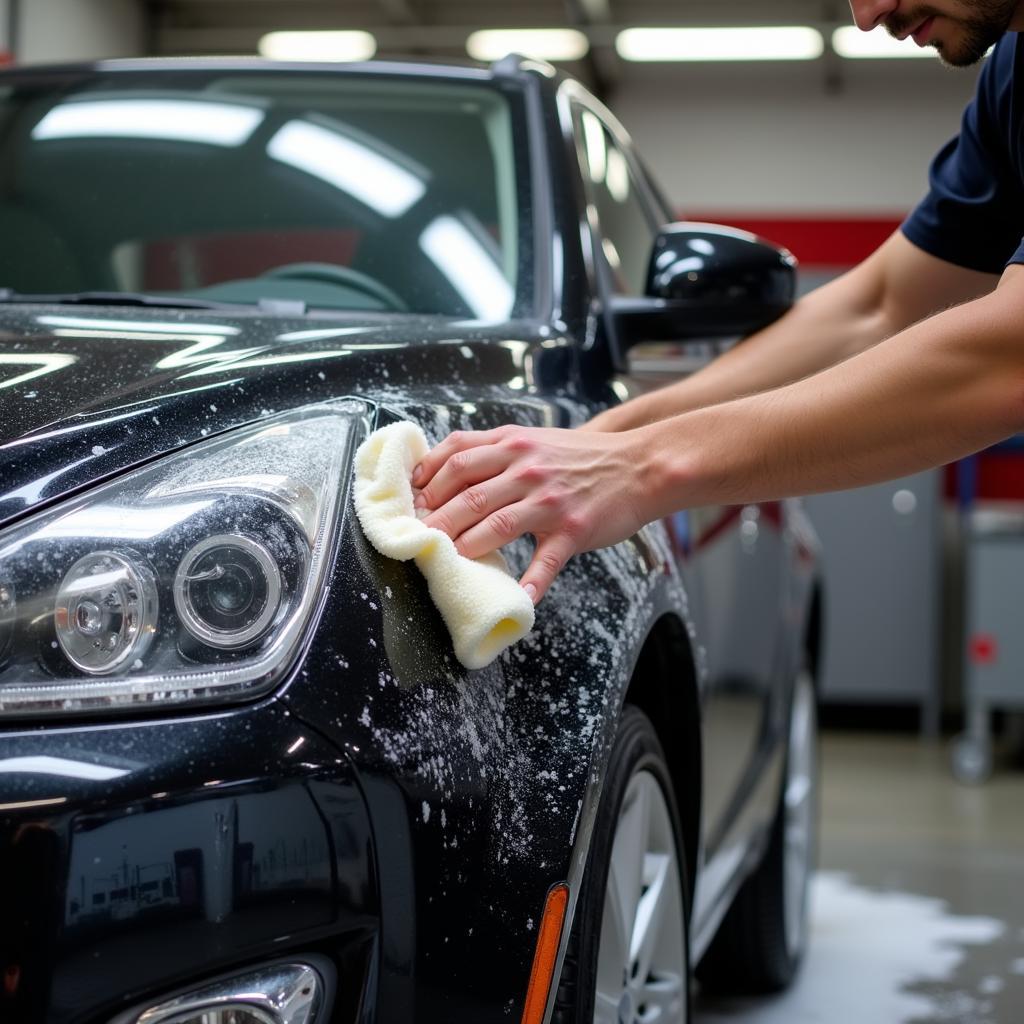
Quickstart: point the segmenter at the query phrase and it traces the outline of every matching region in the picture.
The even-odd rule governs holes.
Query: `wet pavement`
[[[823,744],[823,824],[819,875],[813,890],[813,930],[810,954],[791,992],[766,1000],[696,999],[695,1024],[1019,1024],[1024,1021],[1024,771],[1005,766],[984,786],[966,788],[951,779],[946,745],[928,745],[908,738],[840,734],[827,736]]]

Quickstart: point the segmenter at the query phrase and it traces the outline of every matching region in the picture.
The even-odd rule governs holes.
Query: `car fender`
[[[380,1017],[390,999],[396,1021],[413,1004],[425,1020],[454,1019],[465,1012],[481,1022],[521,1013],[546,893],[551,885],[568,880],[574,900],[585,864],[593,819],[620,708],[647,635],[657,618],[672,613],[689,624],[685,596],[662,524],[652,524],[616,547],[578,556],[565,568],[541,603],[534,631],[485,669],[467,673],[455,660],[449,638],[416,567],[379,556],[364,538],[350,507],[344,521],[338,558],[320,625],[305,661],[283,695],[296,717],[320,730],[348,756],[358,771],[371,822],[381,912]],[[511,571],[517,578],[527,566],[533,546],[523,538],[504,549]],[[435,436],[460,423],[451,412],[425,424]]]

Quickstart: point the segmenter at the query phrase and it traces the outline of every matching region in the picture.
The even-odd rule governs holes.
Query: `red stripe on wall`
[[[866,218],[798,217],[791,218],[739,213],[697,212],[687,210],[683,219],[723,224],[749,231],[777,244],[783,245],[796,255],[804,270],[819,268],[839,269],[857,264],[867,257],[899,227],[903,218],[895,215]],[[1024,458],[1019,452],[985,451],[978,458],[976,482],[978,500],[1003,500],[1024,501]],[[945,467],[945,495],[955,501],[957,494],[956,466]]]
[[[1024,502],[1024,460],[1019,452],[995,451],[987,451],[980,454],[977,465],[976,496],[977,500],[1005,500],[1019,502]],[[956,466],[952,465],[945,468],[945,493],[948,498],[955,499],[958,492]]]
[[[788,218],[753,214],[686,211],[685,219],[724,224],[754,233],[789,249],[805,267],[847,267],[859,263],[877,249],[899,226],[903,218],[895,215],[864,218],[812,217],[808,216]]]

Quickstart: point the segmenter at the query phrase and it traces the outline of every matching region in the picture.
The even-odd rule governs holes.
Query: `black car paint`
[[[456,1004],[482,984],[477,1014],[499,993],[520,999],[532,949],[529,940],[548,884],[566,877],[598,720],[618,699],[589,684],[601,634],[583,643],[577,616],[586,613],[593,622],[621,622],[635,634],[655,611],[636,602],[647,589],[652,552],[637,542],[637,553],[604,552],[579,559],[561,579],[548,607],[559,616],[507,660],[468,678],[447,651],[445,631],[417,573],[373,553],[349,517],[320,629],[296,680],[283,690],[283,700],[355,761],[376,797],[368,802],[377,835],[394,829],[396,799],[408,811],[406,828],[426,833],[414,846],[428,856],[422,861],[392,863],[387,840],[376,842],[382,894],[402,893],[382,929],[390,938],[383,955],[399,977],[410,967],[387,959],[389,947],[404,949],[427,979],[415,1002],[429,1001],[425,1019],[448,1019],[457,1013]],[[193,385],[180,370],[145,381],[145,367],[153,363],[152,342],[75,340],[79,363],[24,385],[23,404],[38,409],[44,387],[74,404],[90,380],[118,375],[119,404],[57,417],[46,411],[17,445],[0,449],[4,481],[28,462],[39,470],[36,480],[4,491],[0,507],[15,517],[87,483],[136,465],[144,458],[211,435],[221,428],[280,408],[261,404],[276,392],[309,404],[341,393],[370,394],[384,406],[380,421],[399,414],[419,420],[436,441],[451,427],[493,426],[509,418],[508,381],[517,377],[555,381],[567,377],[569,346],[543,331],[522,328],[509,337],[476,338],[417,324],[403,343],[398,330],[367,329],[368,340],[346,333],[343,344],[262,345],[252,329],[241,359],[201,365],[217,383]],[[524,393],[513,416],[535,424],[568,425],[579,417],[583,407],[568,396],[547,403]],[[412,999],[398,984],[380,987],[379,1020],[403,1019]],[[48,353],[54,339],[9,340],[6,351]],[[121,729],[125,749],[152,743],[133,721]],[[449,935],[452,898],[458,898],[466,934]],[[607,584],[608,563],[635,592],[615,594]],[[23,742],[49,752],[52,732],[34,732]],[[521,542],[509,553],[516,568],[525,569],[528,548]],[[553,724],[536,737],[537,723],[552,723],[552,701],[560,704]],[[410,391],[387,383],[404,377],[418,382]],[[612,651],[603,651],[601,668],[614,672]],[[292,333],[296,324],[275,323],[275,333]],[[75,311],[82,333],[90,332],[84,312]],[[471,891],[478,914],[467,913],[465,898]],[[418,894],[415,915],[406,901],[410,889]],[[402,1009],[386,1012],[391,999],[401,999]],[[166,322],[166,314],[146,313],[156,323]],[[432,390],[448,396],[426,404]],[[145,971],[133,974],[143,992]],[[559,676],[573,685],[561,694]],[[110,322],[107,309],[93,321]],[[472,963],[477,949],[487,963]],[[153,442],[164,427],[164,445]],[[134,333],[142,322],[133,310]]]
[[[280,946],[281,935],[296,935],[304,945],[357,965],[355,976],[363,977],[371,959],[378,912],[371,860],[369,824],[353,769],[339,752],[296,718],[280,700],[275,699],[232,712],[108,725],[86,724],[5,731],[1,739],[5,767],[0,835],[0,887],[4,912],[0,949],[4,965],[4,1020],[34,1021],[96,1019],[112,1015],[132,994],[247,961]],[[100,781],[12,768],[17,758],[41,756],[117,770],[122,776]],[[230,892],[204,890],[200,869],[211,858],[232,886]],[[110,883],[101,891],[85,885],[86,871]],[[301,859],[299,874],[288,876],[288,868]],[[179,884],[186,875],[196,880],[188,890]],[[359,998],[342,993],[353,1010]]]
[[[615,549],[580,556],[564,571],[540,609],[536,632],[492,666],[469,675],[455,662],[442,624],[415,569],[382,559],[366,543],[348,509],[327,599],[301,662],[273,696],[254,704],[191,715],[13,724],[0,731],[2,758],[48,755],[126,767],[128,774],[111,783],[75,783],[11,770],[0,784],[0,853],[11,909],[0,935],[0,1016],[15,1021],[88,1024],[226,969],[305,949],[325,952],[339,963],[337,1021],[517,1021],[522,1007],[544,895],[551,884],[567,879],[577,892],[616,716],[650,636],[670,631],[684,652],[695,641],[669,533],[657,523]],[[537,318],[494,326],[417,317],[271,316],[259,312],[0,306],[0,349],[27,362],[5,366],[8,375],[48,364],[31,356],[73,355],[76,359],[8,389],[0,459],[0,522],[7,524],[127,469],[274,411],[347,395],[368,403],[379,424],[397,416],[416,419],[436,441],[450,429],[486,427],[509,421],[571,427],[613,400],[577,170],[553,101],[558,82],[542,74],[518,73],[531,106],[539,192],[537,274]],[[191,831],[216,845],[226,807],[244,799],[273,819],[275,794],[299,793],[309,806],[308,845],[321,851],[301,885],[272,887],[237,938],[232,914],[208,914],[187,941],[172,929],[155,929],[141,910],[78,943],[68,922],[71,857],[80,838],[107,829],[111,841],[96,840],[102,860],[121,865],[131,850],[115,833],[143,838],[171,800]],[[755,863],[777,791],[786,692],[777,688],[732,818],[745,833],[746,863]],[[799,663],[814,568],[807,558],[779,596],[788,639],[777,655],[780,680]],[[691,721],[680,724],[690,737],[709,683],[697,660],[677,663],[665,684]],[[238,330],[214,345],[200,344],[196,324]],[[513,572],[526,568],[530,546],[519,540],[507,551]],[[87,969],[117,958],[128,935],[133,956],[109,972]],[[335,337],[295,338],[310,330],[338,332]],[[31,804],[59,793],[61,805]]]

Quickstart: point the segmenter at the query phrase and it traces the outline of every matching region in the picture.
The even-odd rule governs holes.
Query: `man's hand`
[[[421,489],[416,504],[431,511],[424,524],[440,529],[454,539],[459,553],[471,558],[480,557],[527,533],[537,539],[533,560],[520,581],[536,604],[572,555],[613,544],[629,537],[649,520],[645,499],[651,479],[650,451],[632,432],[607,434],[559,429],[506,426],[486,431],[453,433],[428,453],[413,475],[413,485]]]

